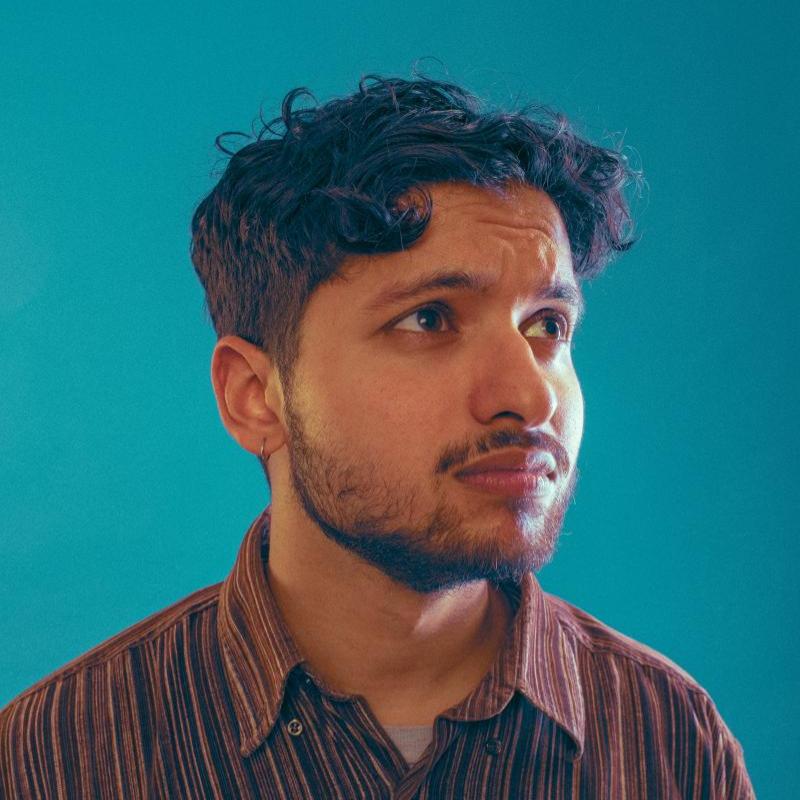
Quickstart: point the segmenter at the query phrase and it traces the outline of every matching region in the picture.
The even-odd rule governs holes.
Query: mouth
[[[495,469],[459,475],[458,479],[470,488],[491,493],[512,496],[544,499],[552,495],[557,477],[555,471],[516,469]]]
[[[552,453],[544,449],[533,451],[525,451],[518,449],[495,452],[489,456],[478,460],[456,473],[456,477],[461,477],[466,475],[485,474],[496,472],[504,472],[542,474],[553,480],[558,469],[558,465]]]

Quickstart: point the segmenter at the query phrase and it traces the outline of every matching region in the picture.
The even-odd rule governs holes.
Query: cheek
[[[580,385],[576,379],[568,394],[565,404],[565,439],[573,451],[577,452],[582,438],[584,422],[584,401]]]
[[[338,384],[335,389],[329,385],[326,390],[315,397],[314,406],[318,412],[319,419],[327,421],[329,428],[338,431],[347,441],[356,442],[363,441],[380,450],[388,449],[394,441],[412,436],[426,418],[429,410],[424,403],[430,402],[431,392],[418,380],[409,385],[374,372]]]

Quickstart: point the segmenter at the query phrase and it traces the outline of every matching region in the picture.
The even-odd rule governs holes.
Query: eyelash
[[[452,323],[453,311],[448,304],[439,301],[435,301],[415,309],[393,323],[392,327],[414,315],[427,310],[433,310],[441,314],[446,319],[448,323]],[[557,318],[563,326],[564,334],[562,338],[547,340],[557,343],[567,343],[571,342],[571,327],[568,318],[564,315],[551,309],[547,309],[536,315],[527,322],[532,323],[536,318],[540,318],[547,311],[545,318]],[[409,333],[413,335],[421,335],[417,332],[407,331],[401,331],[401,333]],[[438,331],[423,331],[422,334],[436,334]]]

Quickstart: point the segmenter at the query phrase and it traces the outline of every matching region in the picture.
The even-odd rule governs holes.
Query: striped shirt
[[[741,748],[705,690],[691,676],[661,654],[617,632],[585,612],[542,590],[532,572],[521,584],[502,584],[514,611],[513,623],[491,669],[469,696],[437,716],[431,731],[385,731],[361,696],[340,695],[321,683],[301,656],[281,616],[266,579],[270,513],[269,505],[250,526],[228,579],[194,593],[95,647],[22,693],[0,712],[0,796],[3,800],[35,798],[161,798],[392,799],[583,798],[594,800],[693,798],[754,798]],[[397,742],[418,751],[412,764],[405,759]]]

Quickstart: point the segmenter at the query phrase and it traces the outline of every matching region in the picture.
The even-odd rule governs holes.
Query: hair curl
[[[215,145],[230,158],[218,183],[200,203],[192,218],[191,260],[206,293],[206,307],[218,337],[234,333],[264,350],[273,360],[283,383],[290,384],[299,349],[299,328],[305,306],[316,286],[333,279],[346,255],[392,252],[408,248],[422,235],[431,217],[432,201],[423,184],[454,180],[500,191],[510,181],[524,182],[548,193],[561,211],[570,242],[576,279],[595,278],[618,252],[628,250],[637,239],[627,236],[633,223],[623,192],[628,184],[642,179],[620,151],[600,148],[575,134],[565,116],[544,106],[531,105],[519,111],[482,111],[475,96],[457,85],[422,77],[410,81],[371,74],[361,78],[357,93],[309,108],[292,109],[301,94],[315,98],[305,86],[291,90],[282,101],[281,114],[251,136],[234,132],[219,134]],[[220,142],[225,135],[243,135],[254,140],[233,153]],[[413,189],[423,202],[409,205],[399,201]]]

